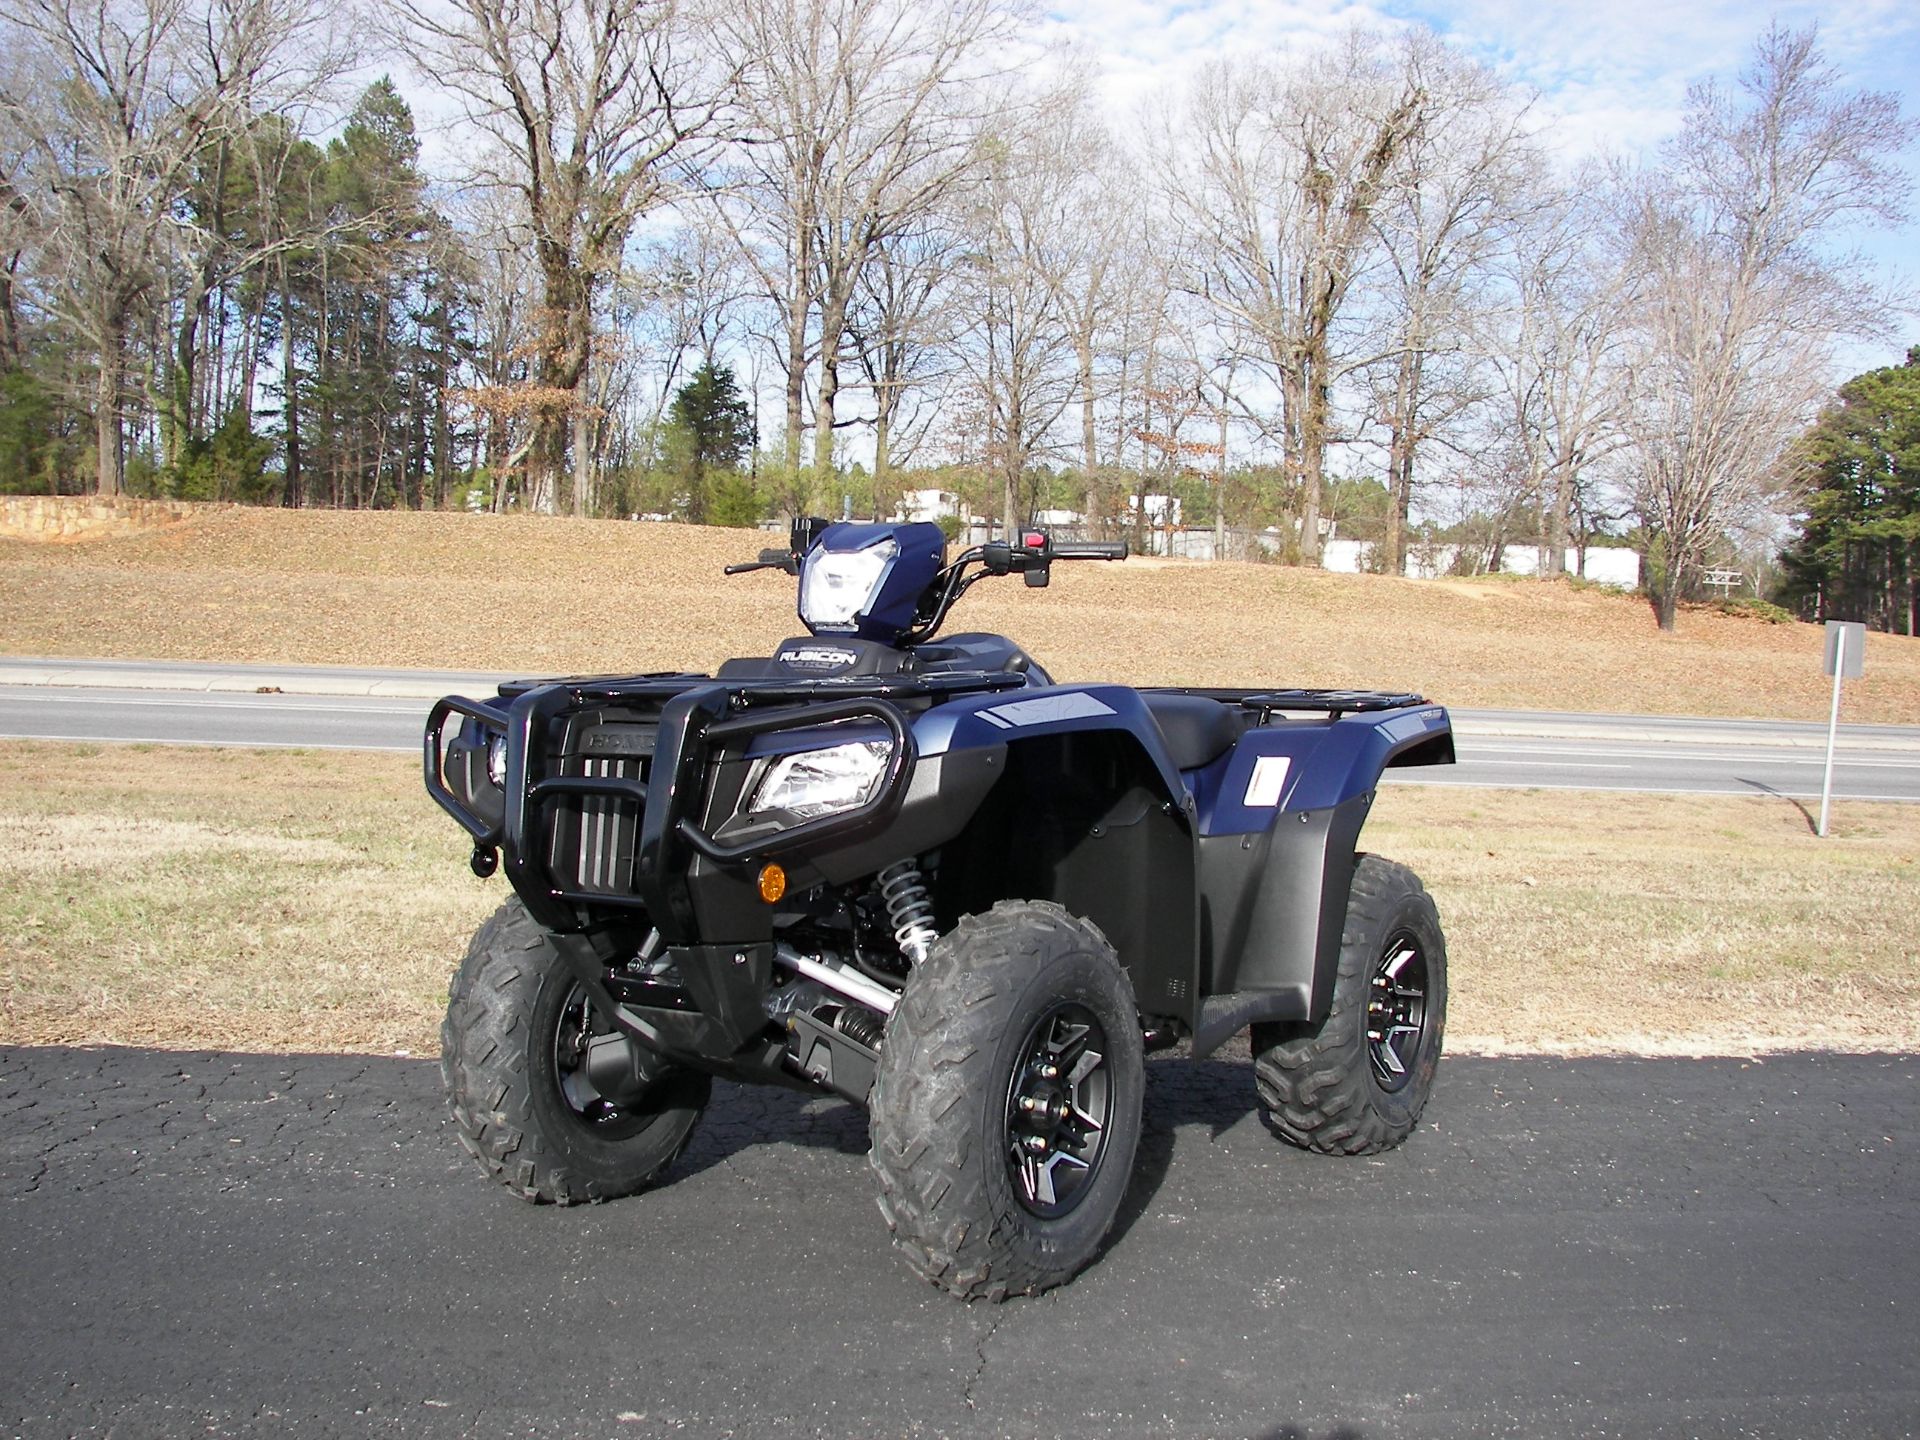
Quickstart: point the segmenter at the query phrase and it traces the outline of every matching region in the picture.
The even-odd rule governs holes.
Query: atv
[[[1125,559],[1125,543],[1057,542],[1040,529],[971,548],[949,562],[939,526],[804,520],[778,548],[728,574],[773,567],[796,577],[803,636],[704,673],[506,683],[492,699],[444,698],[432,708],[424,743],[426,789],[471,835],[476,874],[503,869],[515,893],[479,931],[453,980],[442,1034],[444,1083],[460,1139],[488,1173],[524,1199],[565,1204],[631,1195],[662,1175],[687,1143],[715,1077],[837,1095],[867,1107],[881,1212],[910,1268],[956,1296],[998,1299],[1062,1284],[1094,1258],[1118,1215],[1141,1134],[1145,1053],[1185,1042],[1199,1058],[1248,1028],[1258,1094],[1280,1138],[1311,1151],[1366,1155],[1400,1144],[1415,1126],[1435,1081],[1446,1003],[1445,945],[1435,906],[1411,870],[1355,849],[1384,769],[1453,762],[1448,712],[1412,694],[1294,689],[1192,689],[1056,682],[1022,648],[998,634],[940,634],[953,605],[980,579],[1016,575],[1044,587],[1056,562]]]

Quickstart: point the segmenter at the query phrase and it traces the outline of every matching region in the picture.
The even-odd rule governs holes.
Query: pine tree
[[[759,518],[760,501],[738,469],[757,443],[751,413],[738,388],[731,368],[707,361],[696,369],[688,382],[677,391],[670,410],[666,448],[668,465],[679,491],[686,496],[685,513],[692,523],[751,524]]]
[[[1801,453],[1813,486],[1801,534],[1786,556],[1790,591],[1815,618],[1860,620],[1873,628],[1911,635],[1920,633],[1920,346],[1914,346],[1903,365],[1871,371],[1849,380],[1801,443]]]

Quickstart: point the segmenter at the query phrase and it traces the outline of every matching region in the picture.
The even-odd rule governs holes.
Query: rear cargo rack
[[[1423,706],[1432,703],[1416,693],[1329,689],[1293,688],[1272,690],[1196,687],[1153,687],[1140,693],[1166,693],[1198,696],[1258,711],[1261,723],[1266,723],[1274,713],[1292,712],[1320,714],[1336,719],[1345,714],[1375,712]]]

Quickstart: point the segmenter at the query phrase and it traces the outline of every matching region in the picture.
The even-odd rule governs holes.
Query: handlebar
[[[1052,546],[1052,559],[1086,559],[1125,560],[1129,554],[1129,543],[1123,540],[1111,542],[1055,542]]]

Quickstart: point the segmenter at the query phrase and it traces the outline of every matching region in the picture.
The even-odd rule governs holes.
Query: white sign
[[[1850,679],[1863,675],[1865,628],[1861,622],[1827,621],[1826,626],[1826,641],[1824,671],[1826,675]]]

